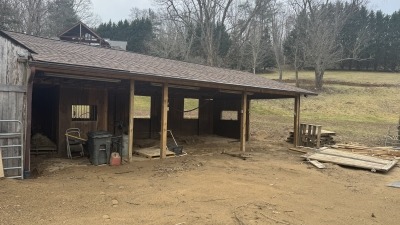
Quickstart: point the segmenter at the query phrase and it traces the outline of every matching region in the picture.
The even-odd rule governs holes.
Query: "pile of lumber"
[[[380,171],[381,172],[387,172],[397,164],[399,160],[388,160],[370,156],[366,156],[349,152],[339,150],[331,149],[323,149],[325,150],[320,150],[314,153],[308,153],[301,156],[309,161],[313,160],[315,162],[325,162],[334,163],[339,165],[359,168],[364,169],[368,169],[374,172]],[[312,164],[322,169],[324,165],[322,163],[322,167],[319,166],[319,164]]]
[[[301,153],[305,153],[302,157],[315,166],[319,168],[325,168],[325,165],[319,162],[325,162],[332,163],[345,166],[361,168],[370,170],[375,172],[376,171],[387,172],[397,164],[400,155],[400,151],[392,149],[389,147],[370,147],[358,145],[342,144],[338,144],[330,148],[326,147],[323,147],[319,149],[307,147],[302,147],[290,148],[290,150]]]
[[[386,159],[400,159],[400,150],[396,150],[392,147],[370,147],[358,144],[337,144],[330,147],[333,149],[335,149],[354,153],[363,155],[367,155]]]

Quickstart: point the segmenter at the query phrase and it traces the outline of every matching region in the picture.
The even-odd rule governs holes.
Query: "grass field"
[[[315,97],[302,98],[301,107],[301,122],[323,125],[323,129],[337,131],[337,141],[344,142],[357,142],[372,145],[379,145],[383,144],[383,137],[387,132],[388,126],[397,124],[400,116],[400,73],[349,72],[327,71],[325,75],[325,84],[323,90]],[[253,126],[256,130],[261,129],[265,126],[274,128],[273,132],[279,133],[281,138],[285,135],[280,132],[285,129],[289,129],[293,119],[293,99],[288,100],[258,101],[253,102],[252,107]],[[312,71],[300,72],[299,76],[303,83],[300,87],[310,88],[310,82],[312,85],[314,75]],[[294,80],[294,71],[284,72],[284,79]],[[279,76],[276,74],[261,75],[271,79],[275,79]],[[270,126],[268,126],[268,121],[273,121]],[[294,85],[294,83],[289,83],[289,85]],[[368,84],[378,84],[371,86]],[[281,127],[281,130],[277,130],[277,128]],[[337,81],[331,83],[328,81]]]
[[[326,71],[324,75],[324,81],[341,81],[358,83],[365,84],[396,84],[400,85],[400,73],[373,72],[355,71]],[[314,76],[314,71],[299,71],[299,79],[313,80]],[[295,75],[294,71],[285,71],[283,75],[283,79],[295,79]],[[278,79],[278,73],[270,73],[261,75],[271,79]]]

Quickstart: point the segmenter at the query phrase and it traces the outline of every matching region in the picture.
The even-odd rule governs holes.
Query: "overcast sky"
[[[153,0],[92,0],[94,11],[97,14],[101,17],[102,22],[106,22],[110,20],[110,19],[115,22],[128,18],[130,13],[130,8],[136,7],[142,9],[150,8],[154,7]],[[390,14],[396,11],[400,10],[400,0],[369,0],[369,8],[375,10],[382,10],[385,14]]]

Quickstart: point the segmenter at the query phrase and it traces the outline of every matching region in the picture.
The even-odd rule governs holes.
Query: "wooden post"
[[[24,163],[24,171],[30,172],[30,166],[31,138],[31,133],[32,113],[32,104],[33,88],[33,84],[34,78],[36,74],[36,68],[34,67],[30,67],[27,71],[28,74],[29,72],[29,76],[27,82],[26,104],[27,105],[26,120],[25,142],[24,157],[23,161]]]
[[[241,109],[241,127],[240,144],[240,150],[244,152],[245,152],[246,133],[247,129],[246,127],[247,123],[246,121],[247,119],[247,93],[243,92],[242,96]]]
[[[249,141],[250,139],[250,107],[251,101],[248,97],[247,104],[247,108],[246,123],[246,140]]]
[[[321,125],[317,125],[316,128],[316,133],[317,131],[316,136],[316,148],[318,148],[318,150],[321,146],[321,135],[322,127]]]
[[[132,161],[133,149],[133,138],[134,120],[134,88],[135,90],[134,85],[135,81],[134,80],[130,80],[130,99],[129,122],[129,130],[128,149],[128,161],[130,162]]]
[[[295,97],[294,110],[294,140],[293,142],[295,147],[297,147],[299,143],[299,133],[300,115],[300,95],[299,95]]]
[[[298,141],[299,141],[298,146],[300,145],[301,146],[305,146],[307,142],[307,136],[306,138],[307,130],[307,125],[305,124],[300,124],[300,128],[299,132]]]
[[[162,95],[162,100],[161,119],[161,130],[160,137],[161,135],[160,142],[160,156],[162,159],[166,158],[167,142],[167,129],[168,105],[168,85],[166,82],[163,86]]]

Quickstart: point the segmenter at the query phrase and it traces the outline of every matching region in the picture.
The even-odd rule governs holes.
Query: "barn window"
[[[97,106],[95,105],[72,105],[72,121],[96,121],[97,119]]]
[[[238,111],[222,111],[221,114],[221,120],[233,120],[237,121],[238,119]]]
[[[151,116],[151,97],[149,96],[136,96],[135,94],[134,99],[134,118],[150,118]]]
[[[189,98],[185,98],[184,101],[184,119],[198,119],[199,117],[199,100],[197,99]]]

